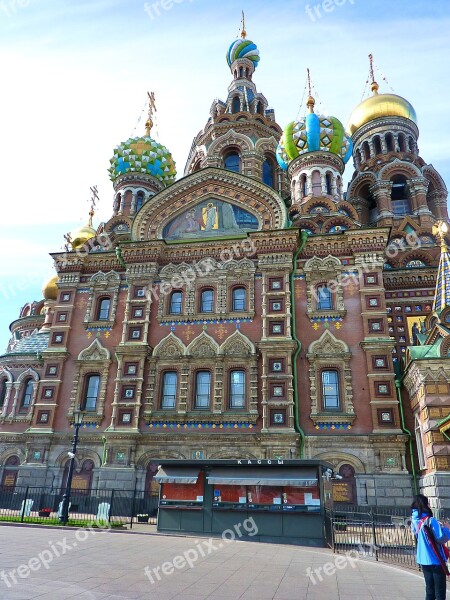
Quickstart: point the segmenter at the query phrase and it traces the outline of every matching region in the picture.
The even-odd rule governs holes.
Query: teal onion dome
[[[230,46],[226,56],[229,67],[231,67],[232,63],[236,60],[242,58],[246,58],[250,60],[254,63],[254,67],[256,68],[260,60],[259,50],[255,44],[251,41],[247,39],[241,37],[233,42]]]
[[[352,154],[352,141],[349,135],[346,133],[342,124],[337,118],[331,116],[317,115],[312,111],[302,120],[291,122],[284,130],[276,151],[277,160],[280,166],[285,170],[287,170],[289,163],[299,156],[313,151],[330,152],[340,157],[345,165]]]
[[[169,185],[175,180],[176,174],[176,168],[171,153],[161,144],[150,137],[146,135],[144,136],[131,138],[117,146],[114,150],[114,155],[110,160],[110,166],[108,170],[112,181],[123,174],[132,173],[146,174],[154,177],[165,185]]]

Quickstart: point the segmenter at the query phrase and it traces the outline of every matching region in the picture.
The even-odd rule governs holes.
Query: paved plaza
[[[66,599],[87,600],[167,600],[171,599],[194,600],[212,599],[219,600],[338,600],[349,599],[418,600],[424,598],[424,584],[420,574],[350,556],[335,555],[329,550],[243,541],[110,532],[91,532],[2,525],[0,529],[0,600],[62,600]]]

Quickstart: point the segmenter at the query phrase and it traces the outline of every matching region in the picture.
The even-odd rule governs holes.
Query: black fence
[[[131,527],[137,522],[156,524],[158,505],[158,494],[130,490],[93,490],[89,491],[72,489],[70,497],[69,522],[74,524],[107,523],[113,526],[127,525]],[[53,490],[43,487],[24,487],[17,486],[13,488],[0,488],[0,521],[35,522],[51,523],[55,521],[59,522],[59,513],[64,490]]]
[[[417,569],[416,558],[416,544],[415,537],[411,530],[411,512],[409,508],[392,507],[341,506],[325,512],[325,532],[328,545],[334,552],[341,553],[352,552],[363,558],[392,563],[409,568]],[[433,513],[440,520],[450,517],[450,511],[438,510]]]

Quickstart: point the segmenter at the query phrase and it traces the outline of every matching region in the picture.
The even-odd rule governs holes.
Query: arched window
[[[264,183],[269,186],[273,188],[274,186],[274,166],[272,160],[266,157],[262,166],[262,178]]]
[[[209,408],[210,404],[211,386],[211,371],[197,371],[195,379],[195,402],[194,404],[196,409],[202,409]]]
[[[97,407],[97,403],[100,389],[100,375],[96,374],[88,374],[85,379],[83,395],[81,405],[81,410],[86,411],[95,411]]]
[[[27,408],[30,406],[33,394],[33,380],[29,377],[25,382],[22,396],[21,407],[23,408]]]
[[[138,212],[142,207],[144,203],[144,193],[141,191],[139,191],[136,196],[136,202],[135,211]]]
[[[363,146],[364,158],[366,161],[370,159],[370,148],[368,142],[364,142]]]
[[[422,470],[426,468],[425,454],[423,441],[421,425],[418,417],[416,414],[415,421],[415,433],[417,449],[419,461],[419,466]]]
[[[246,311],[246,288],[242,287],[235,287],[232,292],[232,311]]]
[[[322,195],[322,193],[321,176],[319,171],[313,171],[312,176],[312,191],[313,195],[318,196]]]
[[[101,298],[98,303],[97,316],[97,320],[108,320],[109,318],[110,311],[111,305],[111,301],[109,297],[104,297],[106,298]]]
[[[317,310],[330,310],[333,308],[332,301],[332,293],[330,289],[329,289],[327,285],[322,285],[317,288]]]
[[[408,139],[408,147],[409,151],[413,153],[414,151],[414,141],[412,137],[410,136]]]
[[[229,402],[229,406],[231,409],[236,408],[245,408],[245,371],[241,370],[232,370],[230,373],[230,383]]]
[[[407,181],[404,175],[397,175],[392,179],[392,183],[391,198],[392,208],[394,215],[401,216],[406,215],[411,213],[409,195],[407,187]]]
[[[306,197],[307,195],[307,179],[306,175],[302,175],[301,178],[301,187],[302,197]]]
[[[394,151],[394,145],[393,136],[391,133],[387,133],[385,138],[387,151],[390,152]]]
[[[181,291],[173,291],[171,294],[170,299],[170,303],[169,310],[170,314],[180,314],[182,313],[183,303],[183,295]]]
[[[398,140],[399,148],[401,152],[405,152],[406,150],[405,138],[403,134],[399,132],[398,136]]]
[[[236,113],[240,112],[240,98],[237,96],[235,96],[232,101],[232,113]]]
[[[239,173],[240,173],[241,169],[241,161],[240,157],[238,153],[234,151],[227,153],[224,159],[224,165],[225,169]]]
[[[335,370],[323,370],[321,374],[322,390],[322,402],[324,410],[340,410],[340,401],[339,378],[338,372]]]
[[[178,377],[178,373],[175,371],[166,371],[163,375],[162,389],[161,398],[161,408],[166,409],[174,409],[176,404],[176,400]]]
[[[6,399],[7,385],[6,387],[7,381],[8,380],[4,379],[1,381],[0,388],[0,407],[1,409],[4,405]]]
[[[330,173],[326,173],[326,193],[329,195],[333,194],[332,193],[332,177]]]
[[[257,107],[256,112],[259,114],[263,115],[264,113],[264,108],[262,102],[259,101],[257,104]]]
[[[381,141],[379,137],[380,136],[377,136],[373,138],[374,144],[375,154],[377,154],[377,155],[382,153],[382,148]]]
[[[200,304],[200,312],[204,313],[205,312],[213,312],[214,306],[214,293],[212,289],[205,289],[201,291]]]

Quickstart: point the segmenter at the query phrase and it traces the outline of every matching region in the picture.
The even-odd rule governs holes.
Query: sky
[[[318,111],[338,117],[345,125],[354,107],[363,99],[368,73],[368,53],[373,53],[381,92],[393,92],[407,98],[416,109],[420,131],[419,150],[425,161],[434,165],[450,185],[450,145],[444,135],[448,120],[450,32],[450,3],[446,0],[421,1],[413,0],[285,0],[148,0],[0,0],[0,172],[1,176],[0,265],[0,354],[9,340],[9,326],[26,302],[41,299],[42,282],[54,274],[49,253],[63,249],[63,235],[86,222],[91,185],[98,186],[100,201],[93,226],[111,217],[113,190],[107,171],[114,147],[132,135],[144,134],[146,92],[155,91],[157,106],[156,125],[151,134],[171,150],[181,177],[193,138],[206,122],[213,99],[226,97],[231,75],[225,60],[226,49],[239,33],[241,10],[245,9],[247,36],[260,48],[261,60],[253,80],[275,110],[277,121],[283,127],[298,116],[305,88],[306,68],[310,67]],[[347,164],[346,179],[351,178],[352,166]]]

